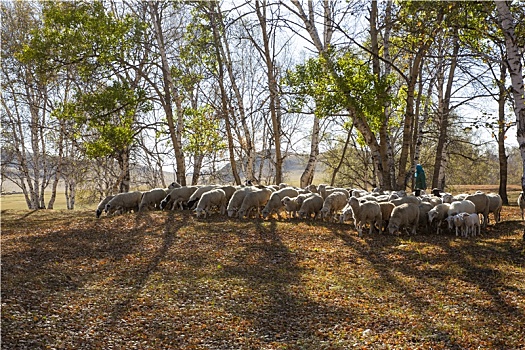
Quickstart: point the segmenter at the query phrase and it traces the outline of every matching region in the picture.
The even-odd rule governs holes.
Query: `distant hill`
[[[290,153],[285,157],[283,164],[284,181],[292,185],[299,185],[301,176],[305,168],[308,161],[309,155],[305,154]],[[260,153],[256,156],[255,165],[255,173],[258,175],[262,164],[261,179],[256,179],[262,182],[264,182],[275,174],[275,170],[273,165],[270,161],[267,156]],[[233,182],[232,169],[229,163],[219,170],[217,177],[226,182]],[[316,168],[314,178],[319,182],[324,174],[325,166],[318,162]],[[243,181],[247,179],[238,162],[238,167],[239,175]]]

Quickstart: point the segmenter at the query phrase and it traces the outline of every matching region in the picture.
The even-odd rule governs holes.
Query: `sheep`
[[[456,236],[459,236],[460,232],[463,237],[465,234],[465,224],[463,216],[463,212],[455,215],[446,217],[446,221],[448,222],[448,226],[449,230],[455,229]]]
[[[204,186],[198,187],[196,191],[192,194],[188,200],[188,208],[193,210],[202,195],[204,193],[210,190],[220,187],[221,186],[215,185],[206,185],[208,186]]]
[[[400,231],[402,227],[403,228],[410,229],[410,234],[416,234],[419,221],[419,205],[412,203],[405,203],[395,207],[392,212],[388,226],[388,230],[390,234],[393,234]]]
[[[436,232],[438,235],[440,232],[442,223],[450,214],[449,215],[449,210],[451,205],[448,203],[443,203],[437,205],[428,212],[428,221],[430,226],[432,226],[432,223],[435,222],[435,226],[437,227]]]
[[[390,202],[397,206],[408,203],[416,204],[419,205],[421,201],[418,197],[414,196],[406,196],[390,200]]]
[[[312,193],[318,193],[317,186],[313,185],[315,184],[311,184],[307,186],[306,185],[305,190],[308,191]]]
[[[469,232],[470,232],[471,236],[480,235],[481,231],[481,227],[480,223],[479,216],[477,213],[467,214],[469,213],[464,213],[463,215],[463,219],[465,227],[465,232],[467,237]],[[477,232],[476,234],[476,230],[477,228]]]
[[[524,216],[525,208],[525,197],[524,192],[521,192],[518,198],[517,202],[520,209],[521,213],[522,220],[525,220]],[[524,240],[525,238],[525,233],[524,235]]]
[[[168,192],[176,188],[178,188],[183,187],[177,182],[172,182],[168,187]]]
[[[421,197],[421,202],[426,202],[432,204],[433,208],[434,207],[439,204],[442,204],[443,202],[442,198],[434,196],[425,196]]]
[[[335,216],[336,213],[340,211],[346,206],[348,198],[347,198],[346,194],[342,192],[336,191],[325,198],[323,206],[321,210],[321,214],[323,219],[329,218],[329,216]]]
[[[369,233],[372,234],[376,224],[378,224],[380,233],[382,229],[382,218],[381,209],[378,203],[370,201],[365,201],[361,203],[356,197],[351,197],[348,202],[352,209],[354,218],[354,223],[359,236],[362,236],[363,229],[367,223],[370,225]]]
[[[238,212],[238,218],[248,217],[251,211],[255,208],[257,211],[259,218],[260,216],[260,207],[265,205],[269,201],[270,196],[273,192],[273,190],[269,188],[265,188],[263,189],[259,189],[252,192],[248,192],[245,196],[241,206]]]
[[[486,195],[489,199],[489,213],[493,213],[494,219],[497,224],[501,221],[501,212],[503,204],[503,200],[499,194],[491,193],[490,193]]]
[[[109,215],[115,214],[118,210],[122,210],[124,212],[131,210],[137,213],[143,194],[139,191],[132,192],[120,193],[116,195],[106,204],[105,209],[106,214]]]
[[[226,203],[228,203],[233,195],[239,188],[240,187],[229,185],[225,186],[218,187],[221,189],[225,192],[226,198]]]
[[[312,193],[309,193],[305,194],[300,194],[296,197],[290,198],[292,197],[285,196],[281,201],[285,209],[288,213],[289,217],[294,217],[295,219],[298,215],[298,211],[299,211],[304,200],[312,195]]]
[[[247,193],[257,190],[257,188],[252,186],[247,186],[236,190],[230,199],[228,203],[227,210],[228,217],[233,217],[233,216],[240,208]]]
[[[170,193],[160,202],[160,207],[162,210],[168,208],[174,210],[177,206],[182,210],[187,203],[192,194],[197,190],[198,186],[184,186],[172,189]]]
[[[318,186],[318,192],[323,198],[323,200],[327,200],[325,199],[331,194],[335,192],[341,192],[345,194],[347,198],[347,200],[350,196],[349,191],[343,188],[336,188],[323,184],[322,184]]]
[[[268,218],[273,212],[277,213],[278,218],[281,219],[280,213],[283,208],[282,199],[287,196],[290,197],[297,197],[299,193],[296,189],[290,187],[286,187],[278,190],[272,193],[269,200],[264,208],[262,212],[263,218]]]
[[[453,201],[450,205],[448,212],[448,216],[452,216],[463,212],[469,213],[475,213],[476,209],[474,203],[470,201],[466,200],[461,200],[463,201]]]
[[[354,220],[353,212],[351,207],[348,203],[342,210],[339,221],[341,223],[343,223],[350,220]]]
[[[391,215],[392,212],[395,207],[394,203],[388,202],[380,202],[378,203],[379,205],[381,210],[383,231],[385,230],[388,225]]]
[[[168,195],[165,190],[161,188],[156,188],[151,190],[144,193],[141,201],[139,205],[139,213],[149,209],[150,210],[155,208],[160,209],[160,204],[163,199]]]
[[[474,203],[475,207],[476,213],[484,215],[483,216],[483,228],[486,228],[488,223],[488,217],[490,206],[489,200],[488,196],[484,193],[475,193],[477,194],[470,195],[465,198],[465,200],[468,200]]]
[[[449,204],[453,202],[454,200],[453,196],[449,193],[444,193],[446,194],[443,194],[441,198],[443,203],[449,203]]]
[[[314,215],[314,220],[317,219],[320,212],[323,206],[324,201],[321,195],[316,193],[312,193],[309,197],[305,198],[301,205],[299,212],[299,216],[304,219],[307,217],[310,218],[313,213]]]
[[[102,201],[98,204],[96,212],[96,217],[99,218],[104,210],[106,205],[114,196],[115,195],[110,195],[108,196],[101,200]]]
[[[202,213],[205,218],[210,215],[210,209],[215,206],[218,207],[221,214],[225,214],[227,202],[226,199],[226,194],[224,190],[219,188],[217,188],[206,192],[202,194],[198,202],[197,206],[195,210],[197,219]]]
[[[423,232],[427,233],[428,231],[429,233],[430,226],[428,214],[434,207],[435,206],[430,203],[426,202],[421,202],[419,205],[419,226],[423,228]]]

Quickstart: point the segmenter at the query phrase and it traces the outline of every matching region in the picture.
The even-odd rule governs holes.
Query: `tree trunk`
[[[194,157],[194,165],[192,179],[191,185],[193,186],[197,185],[200,177],[200,174],[202,167],[203,160],[204,156],[202,155],[196,154]]]
[[[255,4],[257,15],[261,29],[262,36],[264,47],[264,55],[267,71],[268,86],[270,94],[269,108],[272,125],[273,140],[275,149],[275,182],[280,184],[283,180],[282,168],[283,160],[281,152],[281,136],[282,132],[281,125],[281,108],[279,91],[277,81],[277,74],[270,48],[269,37],[266,24],[266,4],[261,5],[260,1],[256,0]]]
[[[452,88],[455,75],[455,71],[457,64],[457,59],[460,47],[457,29],[454,33],[453,52],[451,56],[451,60],[450,65],[447,83],[444,95],[440,102],[439,109],[440,119],[441,123],[440,126],[438,142],[436,150],[436,156],[434,166],[434,172],[432,184],[432,188],[438,188],[443,189],[446,184],[445,179],[446,162],[448,160],[446,147],[448,143],[448,134],[450,111],[450,104],[452,92]],[[443,84],[440,84],[441,86],[440,92],[442,90]]]
[[[216,2],[210,3],[209,17],[215,45],[217,63],[218,77],[218,82],[220,90],[221,102],[221,113],[224,120],[228,141],[228,148],[232,173],[236,184],[241,186],[241,180],[239,176],[236,164],[233,140],[228,104],[228,97],[224,82],[224,73],[223,58],[221,54],[221,48],[222,44],[217,26],[217,13],[219,9],[216,8],[217,4]]]
[[[517,139],[522,160],[522,191],[525,191],[525,103],[523,75],[521,57],[518,43],[516,39],[513,18],[506,1],[495,1],[496,6],[501,27],[505,38],[505,42],[508,68],[512,84],[512,91],[514,99],[514,110],[516,118],[517,132]]]
[[[339,171],[344,161],[351,136],[352,132],[352,128],[351,127],[348,131],[347,136],[340,159],[339,163],[338,164],[334,169],[333,171],[330,185],[333,186],[335,185],[335,181],[337,174]]]
[[[498,101],[498,136],[497,140],[498,144],[499,172],[499,188],[498,192],[505,206],[509,204],[507,190],[508,156],[507,158],[505,147],[505,141],[507,128],[505,116],[505,105],[507,98],[507,91],[505,87],[507,70],[505,64],[500,64],[500,80],[497,82],[499,90]]]
[[[305,169],[302,174],[300,178],[300,187],[304,188],[312,183],[314,177],[315,169],[317,163],[317,159],[319,154],[319,145],[320,141],[319,137],[320,129],[320,122],[318,117],[314,115],[310,151],[309,159]]]
[[[182,185],[186,185],[186,172],[184,155],[182,149],[182,140],[183,118],[181,98],[178,93],[172,76],[170,66],[167,57],[165,42],[161,25],[162,23],[158,8],[159,2],[152,1],[148,3],[155,33],[155,37],[157,42],[161,59],[163,79],[163,84],[164,96],[159,96],[165,112],[169,131],[175,154],[177,168],[176,170],[177,182]],[[176,126],[173,111],[173,99],[175,102],[175,106],[177,114],[177,121]]]

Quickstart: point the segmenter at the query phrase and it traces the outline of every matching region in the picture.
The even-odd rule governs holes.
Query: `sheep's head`
[[[166,207],[169,201],[170,201],[171,195],[168,195],[160,202],[160,206],[161,210],[164,210]]]
[[[198,218],[203,214],[204,210],[203,208],[197,208],[193,211],[196,213],[196,217]],[[205,214],[204,215],[205,217]]]
[[[433,209],[431,209],[428,213],[428,217],[430,225],[434,219],[437,215],[437,210]]]
[[[103,211],[102,209],[97,209],[96,212],[96,216],[98,219],[101,215]]]
[[[390,222],[388,226],[389,233],[392,234],[397,233],[399,230],[400,226],[398,224],[391,222]]]
[[[231,208],[227,210],[227,214],[229,218],[232,218],[236,211],[236,208]]]
[[[268,218],[270,214],[270,210],[266,209],[263,209],[262,214],[262,215],[264,219]]]

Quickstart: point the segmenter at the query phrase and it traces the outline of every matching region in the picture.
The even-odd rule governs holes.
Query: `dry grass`
[[[451,236],[420,235],[414,237],[381,235],[358,237],[352,226],[294,221],[289,222],[228,220],[218,215],[206,220],[197,220],[189,213],[160,212],[96,219],[92,211],[2,211],[2,348],[9,349],[109,349],[349,349],[525,349],[525,247],[521,236],[524,229],[516,207],[504,207],[503,222],[491,227],[479,238],[462,239]]]

